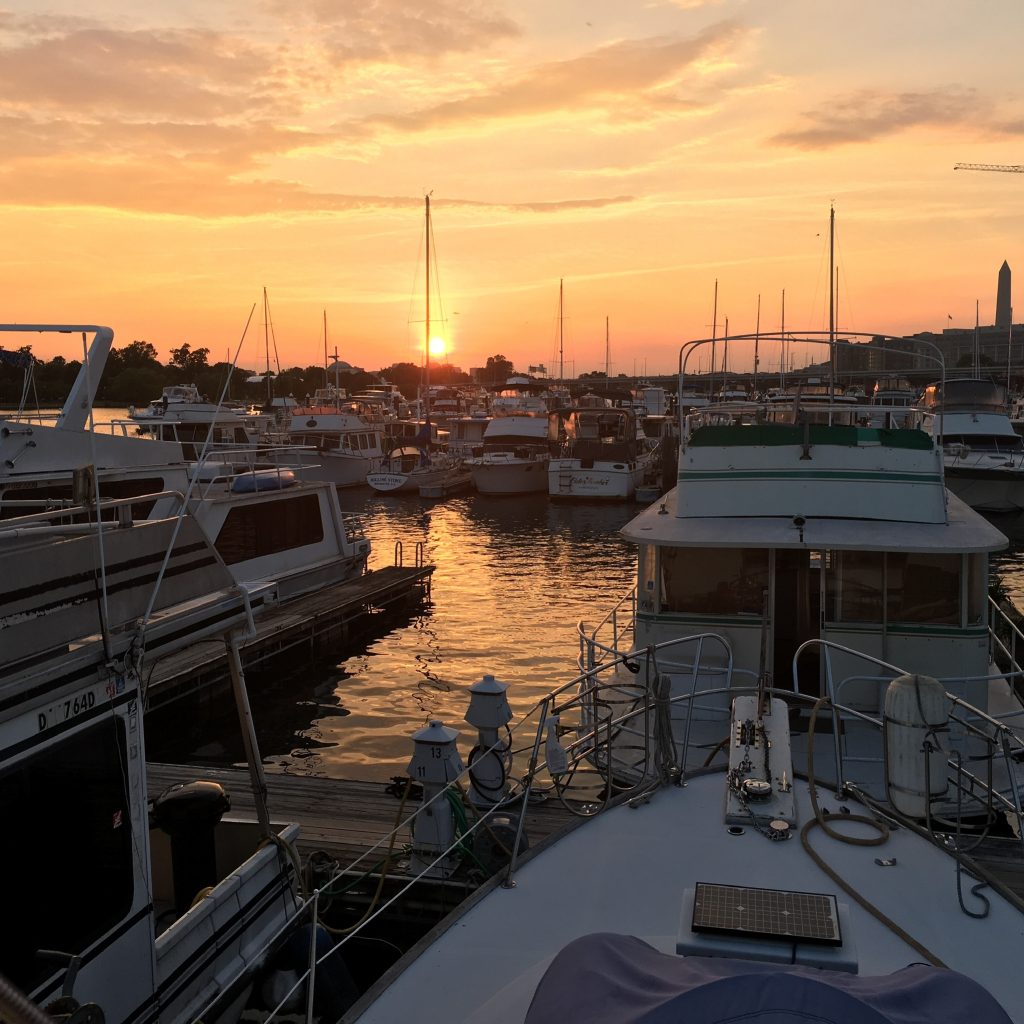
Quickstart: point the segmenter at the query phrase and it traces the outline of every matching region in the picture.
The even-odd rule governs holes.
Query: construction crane
[[[956,163],[953,170],[966,170],[989,171],[1012,173],[1024,173],[1024,165],[1004,165],[971,163]]]

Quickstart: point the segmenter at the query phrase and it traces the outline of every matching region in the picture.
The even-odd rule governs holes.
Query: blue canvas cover
[[[573,941],[556,956],[538,985],[525,1024],[564,1024],[576,1020],[596,1024],[781,1024],[795,1020],[811,1024],[970,1024],[1011,1024],[1010,1019],[992,996],[975,981],[957,972],[916,964],[885,976],[865,977],[814,968],[729,959],[666,955],[636,937],[598,932]]]

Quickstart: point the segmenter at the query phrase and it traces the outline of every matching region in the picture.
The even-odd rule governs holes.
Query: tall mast
[[[559,322],[559,385],[564,384],[564,355],[563,332],[563,279],[560,279],[559,292],[559,314],[558,318]]]
[[[430,338],[430,242],[431,226],[429,193],[425,198],[425,262],[426,266],[425,283],[425,351],[424,374],[424,419],[429,421],[429,378],[430,360],[429,356]]]
[[[265,286],[263,288],[263,296],[265,340],[266,374],[265,378],[267,393],[267,404],[268,410],[272,405],[272,386],[270,374],[269,347],[269,310],[267,294],[267,290]]]
[[[713,403],[715,395],[716,349],[717,319],[718,282],[716,277],[714,284],[713,318],[712,331],[711,359],[710,382],[710,398]]]
[[[781,302],[781,324],[780,328],[781,338],[781,356],[780,379],[780,388],[785,389],[786,365],[786,359],[787,351],[785,329],[785,289],[782,289]]]
[[[835,291],[834,234],[834,205],[830,205],[829,240],[829,277],[830,283],[829,304],[829,389],[830,401],[834,401],[835,397],[835,331],[836,327],[835,310]]]
[[[324,308],[323,313],[323,335],[324,357],[325,383],[325,387],[329,387],[328,364],[328,339],[327,330],[326,311]],[[336,373],[337,376],[337,368]]]
[[[755,343],[753,367],[753,391],[757,393],[759,358],[759,331],[760,317],[761,297],[758,293],[755,335]]]
[[[980,340],[979,336],[980,324],[980,316],[979,301],[976,299],[976,319],[974,335],[974,350],[973,354],[974,370],[975,377],[980,376]]]
[[[606,381],[610,379],[610,345],[609,322],[609,317],[606,315],[606,350],[605,371]]]

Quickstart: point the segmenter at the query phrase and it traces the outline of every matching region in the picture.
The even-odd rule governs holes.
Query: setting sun
[[[445,339],[439,336],[432,336],[429,342],[429,355],[433,358],[440,358],[445,356],[447,351],[447,345]]]

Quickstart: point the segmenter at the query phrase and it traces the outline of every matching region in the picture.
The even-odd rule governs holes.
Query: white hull
[[[627,500],[633,497],[637,486],[643,481],[645,469],[641,463],[602,464],[596,461],[592,467],[583,468],[579,459],[552,459],[548,471],[548,491],[550,496],[556,498],[578,498],[612,500]]]
[[[484,494],[518,494],[544,492],[548,486],[549,459],[521,460],[510,458],[501,461],[492,457],[479,460],[472,465],[471,471],[473,485],[478,492]]]
[[[945,482],[948,489],[973,509],[983,512],[1002,513],[1014,513],[1024,511],[1024,470],[1017,468],[1003,468],[997,465],[991,467],[977,464],[968,465],[959,459],[954,465],[947,462],[945,473]]]
[[[330,483],[339,488],[365,485],[368,473],[380,462],[380,456],[375,457],[325,450],[296,449],[283,451],[275,459],[281,464],[299,468],[301,479]]]

